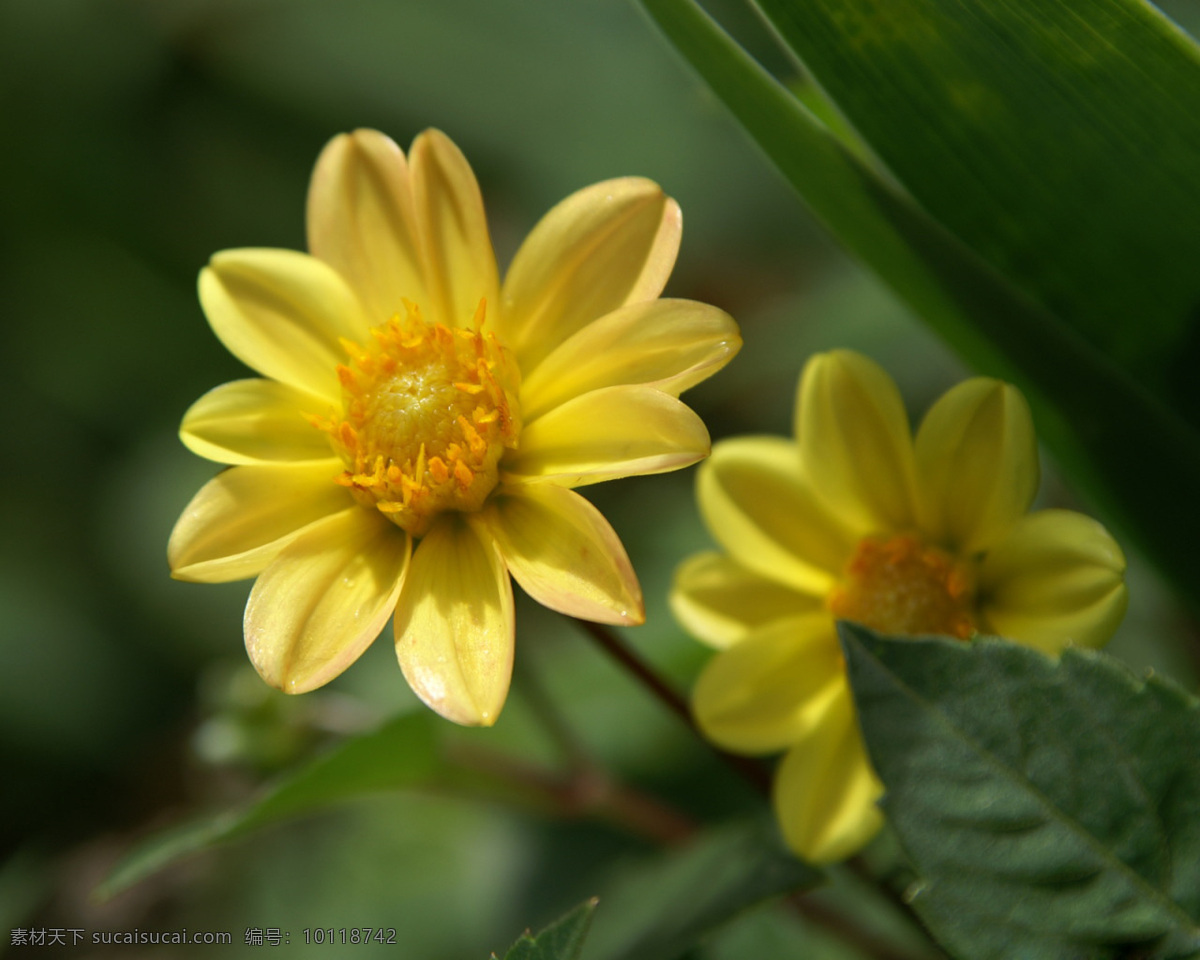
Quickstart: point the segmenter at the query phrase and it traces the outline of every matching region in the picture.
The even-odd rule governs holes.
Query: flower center
[[[363,505],[374,507],[415,537],[425,534],[439,512],[478,510],[497,483],[499,459],[506,448],[515,448],[520,430],[520,413],[516,394],[518,374],[510,354],[490,332],[483,332],[485,304],[481,301],[470,330],[424,322],[416,305],[405,301],[406,314],[371,330],[372,340],[366,347],[342,340],[352,362],[336,368],[343,392],[343,420],[313,421],[328,432],[347,469],[338,479]]]
[[[945,552],[909,534],[889,538],[869,537],[862,540],[848,565],[843,579],[830,595],[829,606],[835,617],[853,620],[887,634],[898,635],[940,634],[966,639],[977,630],[972,611],[974,590],[971,577],[965,566]]]

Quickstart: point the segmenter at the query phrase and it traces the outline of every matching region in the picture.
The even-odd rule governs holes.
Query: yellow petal
[[[626,476],[659,473],[681,468],[702,459],[710,449],[708,433],[699,417],[679,400],[648,386],[616,386],[593,391],[568,401],[523,428],[519,449],[502,459],[503,478],[513,483],[546,480],[566,486],[578,486]]]
[[[803,473],[796,443],[776,437],[742,437],[720,442],[698,474],[696,498],[709,531],[743,567],[807,594],[825,594],[852,554],[857,537],[816,498]]]
[[[308,195],[307,218],[309,251],[335,268],[357,293],[372,324],[380,324],[396,313],[404,313],[402,297],[420,304],[427,302],[410,172],[403,152],[390,138],[374,130],[362,129],[335,137],[322,151],[314,171]]]
[[[473,172],[460,150],[446,135],[437,130],[427,130],[416,138],[410,151],[416,217],[426,258],[425,280],[429,296],[428,319],[451,326],[467,326],[474,316],[480,300],[485,298],[492,321],[500,305],[498,275],[480,191]]]
[[[328,410],[328,401],[275,381],[248,378],[218,386],[197,400],[184,415],[180,436],[184,444],[197,455],[222,463],[235,464],[328,460],[332,453],[328,436],[310,424],[304,414],[321,414]]]
[[[511,489],[495,497],[483,516],[513,577],[530,596],[547,607],[572,616],[599,622],[628,625],[643,623],[645,617],[641,591],[634,571],[620,540],[600,512],[581,496],[567,489],[547,483]]]
[[[576,396],[602,387],[626,384],[648,384],[674,396],[716,372],[736,354],[742,343],[737,327],[729,315],[714,307],[688,300],[656,300],[624,306],[587,325],[558,346],[521,385],[522,414],[530,420]]]
[[[486,540],[460,514],[445,514],[420,542],[395,615],[396,652],[402,669],[413,691],[433,710],[456,723],[489,726],[495,722],[505,702],[511,676],[514,638],[513,598],[510,581],[501,558],[489,536]]]
[[[745,753],[766,753],[788,747],[821,723],[830,703],[843,695],[846,680],[830,614],[819,612],[777,621],[756,631],[741,642],[716,654],[701,673],[692,692],[692,707],[699,727],[707,737],[724,748]]]
[[[796,429],[806,470],[818,495],[849,522],[878,531],[909,529],[914,521],[912,441],[903,404],[894,382],[876,363],[861,355],[845,349],[812,356],[803,371],[797,396]]]
[[[1029,408],[1020,392],[1010,385],[986,377],[964,381],[946,393],[928,412],[917,434],[915,448],[918,477],[920,529],[935,542],[961,555],[972,555],[995,543],[1028,509],[1037,491],[1039,472],[1036,439]]]
[[[543,217],[519,249],[506,276],[503,290],[507,340],[516,352],[522,371],[530,372],[552,350],[585,325],[626,304],[653,299],[660,293],[674,265],[681,232],[681,215],[677,203],[665,196],[656,183],[640,178],[622,178],[599,183],[579,191],[559,203]]]
[[[257,579],[247,604],[244,621],[246,647],[252,662],[265,681],[287,693],[303,693],[329,682],[354,662],[378,635],[392,613],[403,583],[411,550],[409,537],[376,512],[355,505],[310,527],[292,541]]]
[[[224,582],[258,575],[277,556],[295,534],[313,522],[343,510],[353,503],[345,488],[333,482],[342,469],[341,462],[333,459],[309,464],[239,466],[226,470],[202,487],[183,512],[173,530],[168,545],[168,558],[174,578],[199,582]]]
[[[338,338],[363,341],[368,328],[357,299],[334,269],[314,257],[293,251],[266,249],[243,249],[218,252],[199,276],[199,297],[213,331],[232,353],[259,373],[338,404],[341,394],[335,367],[347,359]]]
[[[786,754],[776,774],[773,803],[788,846],[802,858],[812,863],[821,864],[843,860],[856,852],[870,840],[882,825],[883,818],[875,802],[882,796],[883,789],[870,765],[854,715],[850,694],[843,687],[843,693],[827,712],[821,723]]]
[[[979,601],[988,628],[1004,636],[1049,653],[1057,652],[1069,643],[1093,647],[1107,642],[1124,616],[1128,595],[1124,582],[1125,559],[1121,549],[1100,523],[1084,515],[1064,510],[1045,510],[1025,517],[986,555],[980,568]]]
[[[752,571],[728,556],[714,552],[704,552],[689,558],[677,569],[669,599],[671,610],[677,620],[690,634],[716,648],[723,649],[741,641],[760,628],[779,620],[825,609],[823,600],[810,594],[801,593]]]

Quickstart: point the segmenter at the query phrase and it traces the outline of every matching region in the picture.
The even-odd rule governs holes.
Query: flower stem
[[[542,729],[553,743],[567,765],[569,773],[564,782],[568,810],[573,804],[584,810],[601,815],[634,833],[670,846],[689,840],[696,833],[697,826],[686,814],[654,797],[619,782],[600,763],[577,734],[543,685],[539,672],[529,657],[517,661],[515,668],[515,688],[537,718]]]
[[[811,896],[801,894],[789,897],[785,902],[800,917],[832,934],[843,942],[852,946],[865,956],[877,960],[930,960],[927,954],[917,955],[906,949],[899,948],[881,939],[870,931],[864,929],[852,919],[833,909]]]
[[[678,717],[704,743],[758,792],[768,798],[771,790],[771,775],[763,764],[750,758],[739,756],[716,748],[703,736],[696,726],[688,705],[682,696],[670,686],[630,647],[613,631],[604,625],[582,620],[573,621],[588,633],[604,651],[628,671],[662,703]]]
[[[571,770],[583,770],[596,769],[598,765],[587,746],[577,734],[543,685],[539,671],[534,666],[529,656],[515,659],[513,689],[526,703],[537,719],[541,728]]]
[[[582,620],[573,621],[588,633],[602,649],[628,671],[661,702],[681,719],[690,730],[728,765],[765,797],[770,798],[771,775],[764,765],[752,759],[725,752],[711,745],[698,729],[685,700],[644,660],[613,631],[604,625]],[[861,858],[853,858],[848,865],[851,870],[872,887],[924,934],[936,956],[945,957],[924,923],[906,900],[883,879],[873,875]],[[806,911],[810,920],[837,932],[819,910]],[[889,955],[876,953],[882,958]]]
[[[693,837],[697,828],[694,822],[678,811],[645,794],[617,782],[598,770],[574,770],[564,775],[506,754],[460,741],[447,748],[450,759],[464,775],[456,783],[472,795],[487,794],[498,800],[535,808],[552,815],[570,819],[585,817],[602,821],[652,843],[668,847],[679,846]]]

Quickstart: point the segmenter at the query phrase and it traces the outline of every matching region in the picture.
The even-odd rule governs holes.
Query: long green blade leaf
[[[926,211],[994,266],[1200,427],[1200,385],[1193,373],[1200,356],[1200,276],[1196,225],[1200,220],[1200,49],[1143,0],[1058,0],[1054,2],[967,3],[950,0],[755,0],[777,30],[882,161]]]
[[[1042,436],[1117,524],[1130,533],[1176,582],[1200,593],[1200,555],[1190,545],[1200,541],[1200,512],[1180,509],[1200,486],[1200,437],[1176,414],[1053,313],[1008,282],[896,188],[854,156],[784,88],[752,61],[692,0],[643,0],[644,5],[674,44],[738,118],[828,228],[857,256],[875,271],[966,360],[980,371],[1015,382],[1030,397]]]
[[[96,892],[98,897],[107,898],[185,856],[266,825],[373,792],[415,785],[430,780],[440,769],[434,725],[428,712],[423,711],[394,719],[375,732],[352,738],[283,780],[249,805],[188,823],[149,838],[124,857]]]
[[[1114,659],[1069,648],[1058,662],[1030,649],[988,639],[970,645],[942,639],[893,639],[845,622],[839,628],[860,721],[873,764],[885,785],[884,810],[924,881],[912,904],[955,955],[965,958],[1117,958],[1137,944],[1157,958],[1200,955],[1200,702],[1161,679],[1140,681]]]

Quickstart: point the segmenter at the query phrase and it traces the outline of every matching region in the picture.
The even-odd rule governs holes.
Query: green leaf
[[[584,954],[584,960],[673,960],[707,934],[745,910],[772,897],[813,887],[823,882],[823,874],[782,849],[774,832],[756,826],[740,826],[707,834],[683,850],[637,866],[600,895],[603,906]]]
[[[961,958],[1117,958],[1135,946],[1152,948],[1151,957],[1200,957],[1200,702],[1169,682],[1154,678],[1139,680],[1111,657],[1070,648],[1056,661],[1027,648],[989,639],[969,644],[941,639],[886,638],[851,623],[838,624],[860,721],[872,761],[885,786],[884,811],[923,880],[912,903],[936,935]]]
[[[527,932],[517,940],[505,955],[504,960],[577,960],[587,933],[598,900],[594,898],[583,903],[541,931],[534,937]]]
[[[1069,0],[972,4],[953,0],[755,0],[779,33],[889,170],[934,218],[1162,397],[1182,402],[1194,426],[1200,426],[1200,386],[1192,374],[1199,349],[1200,270],[1196,270],[1196,225],[1200,220],[1200,49],[1152,6],[1139,0]]]
[[[369,793],[405,787],[429,781],[441,769],[432,714],[422,711],[395,718],[375,732],[348,739],[295,773],[287,776],[246,806],[181,825],[149,838],[125,856],[95,892],[98,897],[105,900],[180,858],[261,827]]]
[[[992,252],[974,233],[968,238],[986,249],[972,250],[923,209],[889,177],[861,160],[785,89],[748,57],[692,0],[643,0],[644,5],[674,44],[744,125],[816,214],[851,252],[876,272],[974,368],[1017,384],[1030,399],[1042,437],[1118,526],[1130,533],[1174,581],[1200,596],[1200,555],[1190,544],[1200,541],[1200,512],[1178,509],[1200,485],[1200,436],[1171,406],[1059,315],[1065,303],[1041,301],[1003,276],[984,258]],[[851,48],[854,44],[831,27],[818,39]],[[1027,254],[1053,266],[1057,261],[1038,247]],[[1117,250],[1134,241],[1115,235],[1108,238]],[[927,156],[932,183],[941,157]],[[1141,149],[1153,154],[1153,143],[1142,143]],[[995,219],[1012,218],[1002,209]]]

